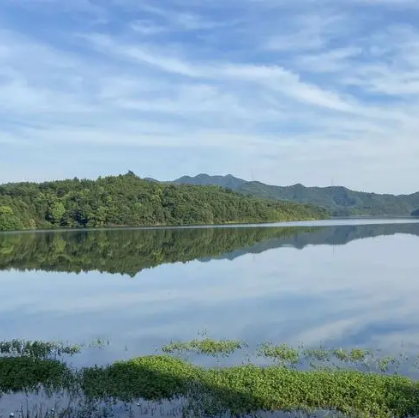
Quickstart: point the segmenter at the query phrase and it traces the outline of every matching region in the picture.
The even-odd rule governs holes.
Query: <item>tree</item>
[[[66,211],[66,209],[63,204],[63,203],[59,202],[55,202],[53,203],[52,203],[48,210],[46,218],[50,222],[55,225],[60,225],[63,217]]]
[[[9,231],[22,229],[22,224],[19,219],[14,213],[11,207],[7,206],[0,206],[0,231]]]

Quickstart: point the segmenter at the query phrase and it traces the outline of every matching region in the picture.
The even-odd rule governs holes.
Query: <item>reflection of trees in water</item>
[[[227,254],[223,258],[233,259],[246,253],[258,254],[268,250],[286,246],[298,249],[303,249],[308,245],[320,245],[341,246],[355,240],[400,234],[407,234],[415,236],[419,236],[419,223],[415,224],[393,224],[348,226],[326,227],[314,229],[309,232],[303,231],[296,232],[290,236],[286,237],[276,238],[257,243],[250,248],[240,249]]]
[[[143,230],[121,230],[79,231],[13,234],[0,235],[0,269],[16,268],[21,270],[30,269],[73,272],[96,270],[112,273],[128,274],[133,276],[144,269],[154,267],[165,263],[186,262],[204,257],[215,257],[242,248],[272,239],[281,239],[298,233],[301,229],[289,228],[261,228],[232,227],[226,228],[155,229]]]
[[[186,262],[198,259],[202,261],[218,258],[233,259],[241,255],[251,253],[255,254],[271,249],[289,246],[300,249],[308,245],[343,245],[356,239],[401,233],[419,235],[419,224],[393,224],[391,225],[370,225],[315,228],[273,227],[248,227],[171,229],[127,230],[78,231],[35,233],[7,234],[0,235],[0,269],[36,270],[70,272],[77,272],[95,270],[111,273],[127,274],[133,276],[144,269],[155,267],[163,263]]]

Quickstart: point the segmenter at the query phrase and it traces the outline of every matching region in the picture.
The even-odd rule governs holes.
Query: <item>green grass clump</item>
[[[197,354],[210,355],[215,357],[219,355],[223,356],[227,356],[238,350],[247,346],[246,344],[240,341],[232,340],[221,340],[219,341],[208,338],[203,339],[195,339],[189,342],[173,342],[168,345],[162,347],[162,352],[170,354],[180,352],[193,352]]]
[[[299,350],[292,348],[285,344],[277,345],[273,345],[268,343],[264,343],[258,348],[257,353],[260,356],[262,356],[276,360],[283,364],[296,365],[300,360],[300,354]]]
[[[364,361],[369,353],[370,353],[369,350],[362,349],[358,349],[346,350],[341,348],[339,349],[332,350],[332,354],[339,360],[345,362],[357,362]]]

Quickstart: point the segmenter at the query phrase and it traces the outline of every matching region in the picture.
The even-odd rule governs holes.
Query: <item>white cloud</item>
[[[98,6],[94,1],[88,0],[73,0],[70,2],[64,2],[60,0],[6,0],[4,1],[17,6],[22,6],[31,10],[40,11],[47,14],[59,10],[63,12],[82,13],[86,13],[96,15],[104,15],[105,11],[103,7]]]
[[[153,66],[160,70],[187,77],[206,79],[214,79],[219,82],[243,81],[260,83],[269,89],[282,93],[300,101],[338,110],[349,110],[350,106],[346,103],[336,94],[302,81],[298,75],[278,66],[240,64],[200,63],[193,64],[184,60],[159,53],[154,53],[150,48],[131,45],[123,45],[105,36],[93,35],[86,38],[97,48],[107,54],[109,53]]]
[[[80,1],[63,6],[61,2],[49,0],[50,9],[62,11],[57,22],[53,22],[46,11],[38,11],[49,30],[42,32],[37,26],[27,28],[8,18],[7,11],[12,6],[14,13],[35,13],[33,2],[8,0],[0,18],[5,29],[0,34],[0,128],[2,140],[16,160],[7,179],[19,172],[18,156],[13,151],[14,145],[30,140],[40,148],[56,144],[56,150],[71,142],[109,146],[190,148],[184,161],[189,161],[189,174],[199,168],[193,157],[201,149],[216,149],[230,157],[231,168],[216,160],[206,162],[212,173],[221,170],[239,175],[250,165],[259,172],[262,180],[272,183],[272,176],[285,183],[328,184],[331,177],[349,187],[379,191],[407,192],[416,190],[414,157],[419,151],[417,113],[419,109],[419,59],[419,33],[406,15],[395,17],[378,5],[376,18],[366,16],[364,7],[376,7],[368,2],[344,3],[339,9],[330,1],[297,3],[260,1],[256,9],[255,2],[210,2],[173,2],[167,9],[150,2],[139,4],[130,0],[115,0],[111,3]],[[154,176],[161,178],[171,177],[176,170],[155,166]],[[93,32],[88,19],[96,22],[101,13],[110,21]],[[108,161],[117,172],[126,163],[121,160]],[[76,24],[83,14],[83,25]],[[182,163],[179,170],[188,166]]]
[[[203,18],[196,14],[188,12],[178,12],[166,8],[164,9],[157,7],[154,5],[147,5],[143,3],[140,3],[136,5],[138,9],[151,15],[154,15],[162,18],[167,30],[183,30],[187,31],[200,30],[206,30],[213,29],[221,25],[221,23]]]
[[[328,50],[328,51],[316,54],[306,54],[296,58],[297,65],[302,69],[306,68],[313,72],[320,73],[325,73],[341,71],[346,69],[350,64],[349,59],[357,56],[362,52],[361,48],[351,47],[346,48],[341,48]]]

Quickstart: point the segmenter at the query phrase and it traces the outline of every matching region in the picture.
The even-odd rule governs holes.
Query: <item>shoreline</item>
[[[264,228],[273,227],[288,227],[290,228],[302,226],[319,227],[357,225],[355,226],[370,225],[383,225],[396,223],[405,224],[414,224],[419,223],[419,217],[399,216],[378,217],[374,216],[366,216],[364,217],[336,217],[317,219],[309,219],[269,222],[248,222],[234,223],[212,224],[195,224],[173,225],[169,224],[165,225],[133,226],[117,226],[74,228],[54,228],[26,229],[10,231],[0,231],[0,235],[8,235],[24,233],[46,233],[57,232],[61,233],[68,232],[87,232],[100,231],[155,230],[201,229],[222,228],[255,228],[260,227]],[[361,220],[361,224],[356,222]]]

